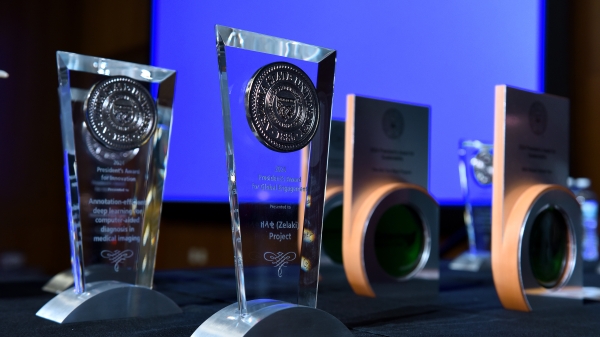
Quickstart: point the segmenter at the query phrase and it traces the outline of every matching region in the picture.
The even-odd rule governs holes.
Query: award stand
[[[331,131],[329,149],[327,180],[327,186],[325,196],[323,223],[322,253],[321,260],[321,264],[329,263],[342,265],[343,198],[343,181],[344,159],[344,146],[345,122],[332,120],[331,125]]]
[[[343,251],[344,268],[349,282],[355,292],[360,295],[423,299],[435,297],[438,293],[439,275],[438,257],[439,207],[435,200],[428,194],[429,166],[429,108],[425,107],[349,95],[347,101],[344,178]]]
[[[462,140],[459,147],[459,168],[460,182],[465,204],[465,221],[469,242],[469,250],[465,252],[452,261],[449,266],[450,269],[474,272],[482,271],[491,272],[491,208],[493,165],[493,144],[487,144],[477,140]]]
[[[71,252],[73,287],[61,292],[37,312],[38,316],[60,323],[138,316],[148,316],[181,313],[180,308],[170,299],[152,289],[169,138],[171,126],[175,71],[148,66],[57,51],[65,181]],[[90,273],[94,274],[94,283],[87,278]]]
[[[495,90],[494,176],[492,222],[492,268],[495,286],[501,302],[505,308],[523,311],[552,307],[582,306],[582,263],[580,250],[582,231],[580,206],[571,191],[566,188],[569,165],[569,101],[564,98],[520,90],[499,84]]]
[[[217,46],[229,187],[234,255],[237,284],[238,302],[217,312],[194,332],[193,336],[351,336],[349,330],[333,316],[316,308],[323,211],[336,51],[222,26],[216,26]]]

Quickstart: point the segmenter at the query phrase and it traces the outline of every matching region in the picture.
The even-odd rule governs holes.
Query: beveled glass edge
[[[271,36],[220,25],[215,26],[218,41],[221,40],[225,46],[232,47],[286,57],[306,61],[319,63],[336,51],[335,50],[307,44],[291,40]]]
[[[127,76],[135,80],[152,83],[159,83],[175,74],[175,70],[123,61],[116,60],[105,58],[79,54],[62,51],[57,51],[57,59],[60,59],[68,70],[72,70],[93,73],[110,76],[120,75]],[[60,78],[60,85],[64,84],[64,79]],[[106,69],[111,71],[106,73]]]

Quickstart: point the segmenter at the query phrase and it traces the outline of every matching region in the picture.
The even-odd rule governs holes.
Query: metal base
[[[246,337],[261,336],[286,336],[290,337],[299,336],[303,337],[310,336],[353,336],[346,326],[333,316],[321,310],[280,301],[265,299],[248,301],[248,314],[245,318],[240,316],[237,303],[228,306],[216,313],[207,320],[193,333],[192,337],[207,337],[211,336],[218,337],[235,337],[242,336]]]
[[[115,281],[102,281],[86,284],[86,293],[76,294],[71,288],[59,294],[43,306],[35,315],[59,323],[68,323],[109,319],[131,317],[143,317],[183,313],[181,309],[170,299],[164,295],[151,289]]]
[[[491,271],[491,255],[483,253],[472,253],[468,251],[460,255],[452,261],[449,265],[449,269],[454,270],[461,271],[478,272]]]

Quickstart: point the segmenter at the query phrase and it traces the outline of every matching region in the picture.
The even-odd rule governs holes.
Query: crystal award
[[[173,301],[152,289],[169,140],[171,126],[175,76],[172,70],[58,51],[57,56],[66,195],[70,242],[73,286],[59,294],[38,311],[38,316],[61,323],[135,316],[147,316],[182,312]]]
[[[491,208],[493,165],[493,144],[482,142],[478,140],[460,140],[459,145],[459,172],[461,188],[465,205],[464,216],[469,244],[469,249],[451,262],[449,268],[455,270],[461,270],[474,272],[491,270],[490,252],[491,242]]]
[[[430,107],[402,103],[348,94],[345,142],[343,232],[343,264],[350,285],[357,294],[373,297],[388,297],[423,300],[435,297],[438,292],[439,277],[438,252],[439,222],[439,206],[428,192],[429,172],[429,151]]]
[[[238,301],[213,315],[196,330],[193,336],[257,336],[261,335],[312,336],[345,336],[350,334],[347,328],[332,316],[316,308],[322,224],[336,52],[333,50],[222,26],[216,26],[218,66],[219,70],[231,217]]]
[[[513,88],[505,85],[498,85],[495,89],[495,122],[493,166],[494,176],[492,218],[492,268],[495,286],[500,300],[505,308],[523,311],[537,310],[541,308],[579,306],[583,303],[581,244],[582,231],[580,206],[574,195],[566,186],[569,167],[569,101],[565,98]]]

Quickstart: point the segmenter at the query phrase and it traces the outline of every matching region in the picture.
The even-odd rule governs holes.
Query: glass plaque
[[[175,78],[175,71],[143,65],[58,51],[57,55],[65,181],[71,250],[72,273],[74,282],[73,288],[64,295],[97,293],[102,281],[117,281],[126,288],[130,285],[148,290],[152,288],[171,123]],[[93,274],[93,283],[86,279],[88,274]]]
[[[238,303],[220,311],[199,327],[194,335],[201,336],[227,324],[223,335],[231,336],[241,334],[240,326],[247,330],[259,329],[255,322],[268,322],[269,310],[274,310],[284,315],[300,305],[311,313],[327,314],[316,309],[322,224],[336,52],[333,50],[222,26],[216,26],[218,60],[226,151],[227,171],[238,298]],[[299,332],[291,328],[297,318],[279,316],[278,324],[286,335],[294,335]],[[324,332],[311,331],[307,334],[319,335]],[[341,323],[329,315],[336,325]],[[274,327],[272,322],[262,326]]]
[[[491,270],[490,260],[491,238],[491,210],[493,163],[493,144],[482,142],[478,140],[460,140],[459,145],[459,171],[461,188],[463,195],[465,206],[464,218],[469,242],[469,249],[450,263],[449,269],[470,271]]]

